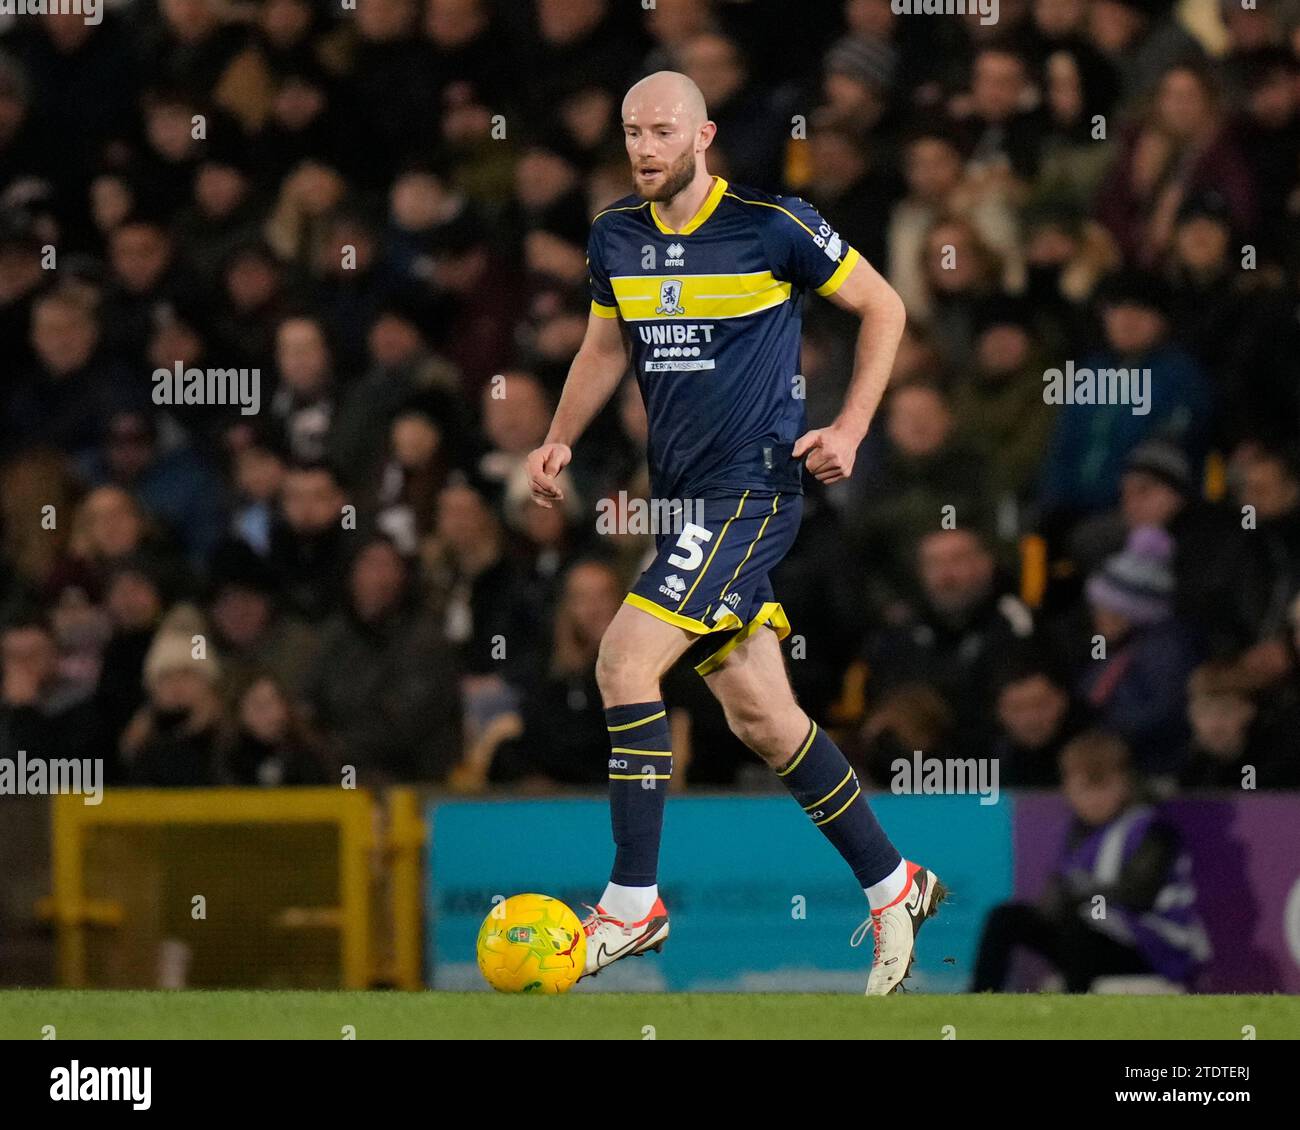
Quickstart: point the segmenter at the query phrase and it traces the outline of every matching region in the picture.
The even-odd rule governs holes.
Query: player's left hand
[[[792,450],[792,457],[798,459],[807,454],[806,468],[820,483],[829,484],[848,478],[851,474],[855,461],[860,439],[831,426],[808,431],[797,440]]]

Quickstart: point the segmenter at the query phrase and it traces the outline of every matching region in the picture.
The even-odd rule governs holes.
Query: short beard
[[[689,186],[695,175],[695,155],[693,151],[687,151],[679,161],[667,170],[661,187],[649,195],[638,189],[638,193],[646,200],[667,203]]]

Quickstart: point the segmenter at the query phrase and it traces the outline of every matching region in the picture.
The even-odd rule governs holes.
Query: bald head
[[[699,87],[687,75],[673,71],[658,71],[640,80],[630,88],[623,102],[622,112],[624,123],[634,118],[641,124],[648,127],[659,121],[671,120],[693,130],[705,124],[708,119],[705,101]]]
[[[704,155],[717,129],[708,119],[705,101],[697,85],[687,75],[671,71],[659,71],[635,83],[624,98],[622,112],[625,140],[638,191],[646,200],[670,201],[698,176],[708,176],[704,166]]]

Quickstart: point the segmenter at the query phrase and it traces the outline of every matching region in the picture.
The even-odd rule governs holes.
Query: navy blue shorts
[[[704,675],[717,668],[734,648],[767,623],[784,639],[791,630],[781,604],[776,601],[769,574],[793,546],[800,524],[804,499],[798,494],[757,495],[748,491],[738,495],[703,499],[679,532],[656,536],[657,555],[627,595],[625,602],[697,635],[724,633],[729,637],[695,669]]]

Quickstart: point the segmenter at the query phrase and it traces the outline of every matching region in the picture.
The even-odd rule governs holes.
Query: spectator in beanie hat
[[[1107,558],[1103,566],[1088,578],[1085,589],[1090,606],[1123,618],[1131,625],[1143,625],[1159,623],[1171,616],[1174,591],[1174,577],[1170,567],[1173,549],[1172,541],[1164,530],[1154,526],[1145,526],[1131,532],[1122,551]]]
[[[1161,484],[1176,497],[1184,500],[1196,496],[1197,485],[1193,466],[1185,451],[1173,442],[1158,437],[1141,444],[1130,454],[1125,466],[1126,474],[1143,474]]]
[[[1252,639],[1251,612],[1263,583],[1258,547],[1241,526],[1239,514],[1227,506],[1202,500],[1192,462],[1181,448],[1169,440],[1155,439],[1138,446],[1130,456],[1121,482],[1121,511],[1124,527],[1130,531],[1146,526],[1160,526],[1173,540],[1174,610],[1197,635],[1199,644],[1209,655],[1228,655],[1248,645]]]
[[[134,717],[122,737],[122,753],[128,761],[128,780],[133,784],[155,787],[201,787],[218,783],[216,756],[223,708],[219,691],[220,665],[195,638],[203,632],[203,618],[193,606],[182,605],[173,610],[164,621],[144,661],[144,680],[149,699]]]
[[[1253,609],[1257,607],[1263,582],[1257,542],[1241,527],[1239,514],[1225,505],[1201,500],[1194,466],[1184,450],[1161,436],[1140,444],[1129,456],[1121,481],[1119,508],[1082,524],[1071,541],[1070,556],[1084,573],[1094,572],[1109,555],[1120,550],[1130,532],[1142,526],[1158,526],[1167,532],[1174,542],[1175,611],[1194,631],[1208,655],[1223,657],[1249,645],[1253,638]]]
[[[1094,630],[1091,658],[1077,678],[1077,691],[1094,712],[1100,724],[1124,737],[1133,749],[1136,762],[1146,774],[1174,774],[1187,739],[1185,683],[1197,659],[1189,631],[1174,615],[1175,579],[1172,564],[1174,545],[1168,533],[1156,526],[1142,526],[1130,533],[1124,549],[1111,557],[1086,580],[1085,591]]]
[[[175,675],[193,673],[201,684],[217,685],[222,670],[217,659],[208,653],[206,644],[195,639],[205,634],[205,622],[197,606],[185,603],[176,605],[164,618],[145,658],[143,673],[144,685],[151,695],[160,693],[170,701],[180,696],[167,694],[167,680]]]
[[[898,61],[897,50],[891,44],[846,37],[834,45],[826,55],[823,85],[827,102],[840,120],[852,121],[861,132],[872,131],[888,113],[890,93],[894,86]]]

